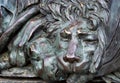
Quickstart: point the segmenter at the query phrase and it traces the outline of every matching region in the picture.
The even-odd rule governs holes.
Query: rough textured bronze
[[[18,79],[14,78],[5,78],[1,77],[0,79],[0,83],[49,83],[47,82],[33,78],[32,79],[26,78],[18,78],[20,79],[16,78]]]
[[[43,80],[59,81],[66,80],[67,83],[85,83],[89,81],[98,81],[100,80],[95,78],[101,78],[100,81],[103,80],[107,83],[115,82],[120,83],[120,56],[119,58],[120,50],[120,34],[120,0],[0,0],[0,76],[5,77],[29,78],[38,77]]]

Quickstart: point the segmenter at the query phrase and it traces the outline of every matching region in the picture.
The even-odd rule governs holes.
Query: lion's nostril
[[[66,56],[62,58],[64,59],[63,60],[66,62],[72,63],[77,62],[81,61],[80,60],[80,58],[76,56],[72,57]]]

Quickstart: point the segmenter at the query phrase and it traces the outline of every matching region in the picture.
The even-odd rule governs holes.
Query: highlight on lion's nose
[[[63,60],[66,62],[72,63],[77,62],[81,61],[80,60],[80,58],[76,56],[72,55],[74,56],[67,55],[63,57]]]

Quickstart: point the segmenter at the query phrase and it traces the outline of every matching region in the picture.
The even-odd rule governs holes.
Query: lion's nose
[[[78,42],[76,38],[72,38],[72,39],[69,43],[67,53],[63,58],[64,61],[67,62],[71,63],[76,62],[77,62],[81,59],[75,55],[76,50],[78,45]]]
[[[81,61],[80,60],[80,58],[76,56],[70,57],[72,56],[67,56],[63,57],[63,60],[66,62],[72,63],[77,62]]]

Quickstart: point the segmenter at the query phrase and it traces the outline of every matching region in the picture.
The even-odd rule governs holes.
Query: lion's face
[[[60,32],[60,37],[62,38],[60,38],[58,51],[62,50],[65,51],[60,54],[60,52],[56,52],[58,53],[57,61],[58,59],[58,64],[59,68],[63,70],[63,71],[72,72],[83,72],[83,71],[85,72],[89,70],[88,67],[89,69],[89,64],[91,63],[91,59],[97,47],[98,43],[97,31],[92,31],[88,29],[89,25],[87,23],[85,19],[83,19],[79,22],[71,23],[72,24],[68,27],[64,29]]]

